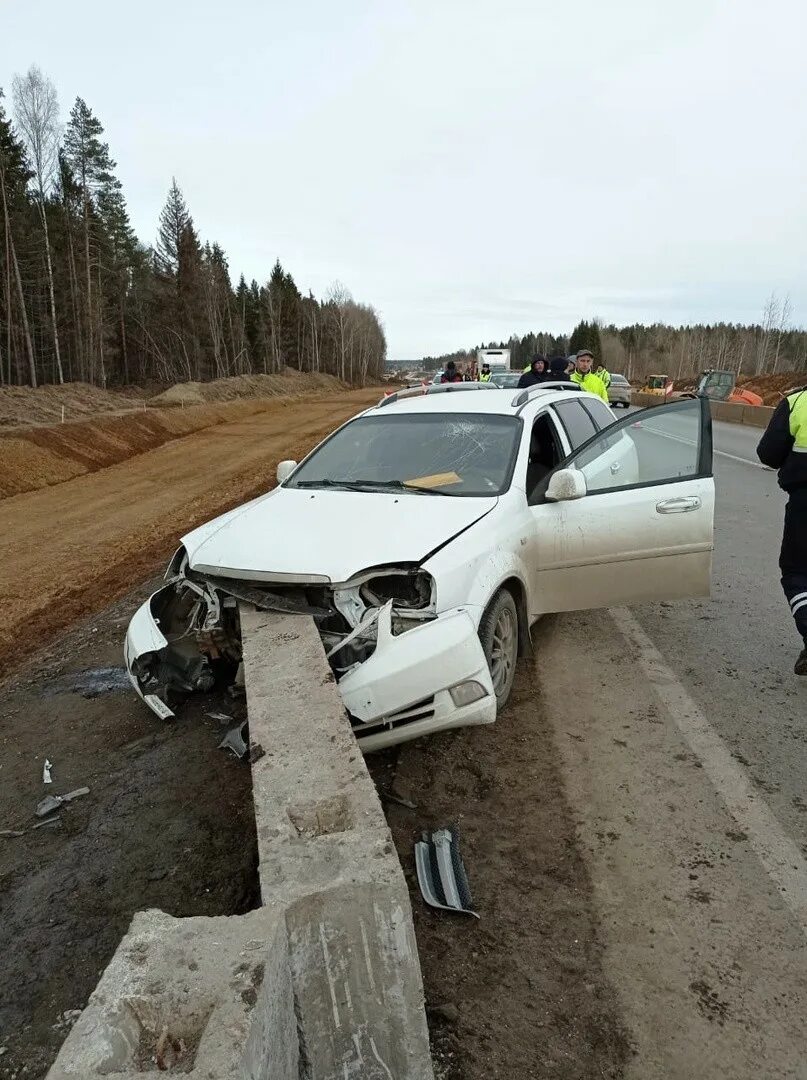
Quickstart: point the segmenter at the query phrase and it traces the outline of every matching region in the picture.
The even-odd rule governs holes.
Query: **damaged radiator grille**
[[[434,696],[432,695],[408,707],[371,722],[363,723],[355,716],[350,715],[351,726],[355,734],[360,737],[373,731],[382,730],[392,730],[420,720],[426,719],[434,716]]]

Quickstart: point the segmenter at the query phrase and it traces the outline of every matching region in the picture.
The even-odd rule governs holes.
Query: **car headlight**
[[[420,569],[382,572],[361,584],[360,593],[362,600],[372,607],[380,607],[391,600],[397,613],[407,609],[420,610],[427,608],[433,601],[434,581],[430,574]]]

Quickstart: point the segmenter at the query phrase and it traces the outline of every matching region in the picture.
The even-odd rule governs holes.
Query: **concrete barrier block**
[[[749,406],[745,405],[743,409],[742,422],[747,425],[762,428],[767,427],[775,410],[774,408],[765,406]]]
[[[286,913],[291,965],[300,1028],[302,1075],[320,1080],[388,1080],[389,1076],[409,1080],[433,1080],[425,1016],[421,975],[406,885],[381,886],[364,882],[315,893],[290,906]]]
[[[300,1033],[301,1069],[307,1080],[388,1080],[389,1076],[433,1080],[420,970],[408,891],[375,787],[358,748],[329,667],[316,626],[310,618],[257,612],[242,604],[241,625],[251,743],[258,743],[265,752],[252,766],[262,903],[286,913],[291,968]]]
[[[155,910],[138,913],[49,1072],[47,1080],[86,1080],[99,1075],[131,1080],[160,1076],[169,1071],[207,1080],[299,1080],[299,1052],[285,924],[281,915],[263,909],[238,918],[176,918]]]

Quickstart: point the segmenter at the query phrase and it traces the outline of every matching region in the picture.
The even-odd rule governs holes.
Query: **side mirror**
[[[588,493],[584,475],[580,470],[572,468],[558,470],[552,475],[544,497],[549,501],[564,501],[578,499],[583,497]]]
[[[296,468],[298,463],[293,460],[284,460],[279,463],[277,467],[276,473],[278,484],[285,482]]]

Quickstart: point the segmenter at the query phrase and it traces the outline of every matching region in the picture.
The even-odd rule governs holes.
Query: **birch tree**
[[[60,133],[58,97],[55,86],[36,65],[32,65],[24,76],[15,76],[12,85],[12,95],[17,126],[22,135],[32,167],[35,198],[43,231],[51,321],[58,381],[64,383],[55,297],[53,265],[46,207],[46,199],[53,186],[58,162]]]

